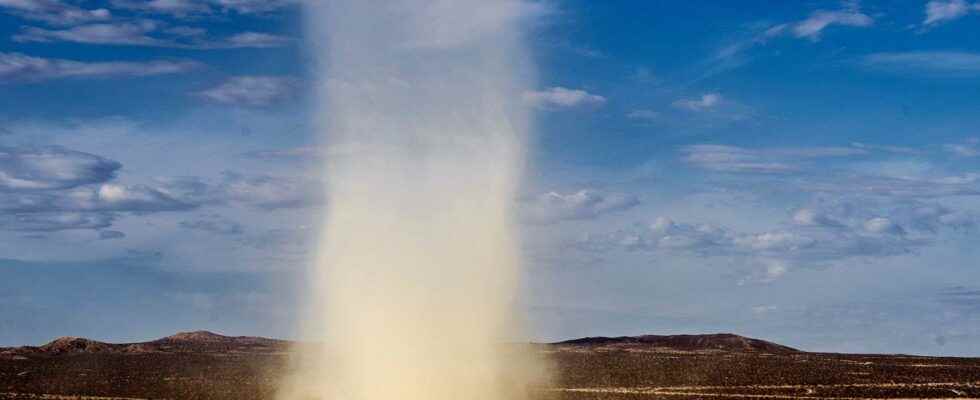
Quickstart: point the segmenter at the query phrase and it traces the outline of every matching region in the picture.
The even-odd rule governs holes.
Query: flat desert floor
[[[549,345],[534,345],[534,349],[550,359],[556,372],[553,384],[529,389],[533,397],[545,400],[638,399],[919,399],[980,398],[980,358],[949,358],[896,355],[859,355],[812,353],[733,335],[694,335],[629,338],[591,338]],[[146,343],[114,345],[67,337],[42,347],[0,349],[0,400],[48,399],[78,399],[97,400],[120,399],[207,399],[226,400],[273,399],[280,377],[288,370],[290,349],[286,342],[257,338],[235,338],[199,332],[179,335]]]

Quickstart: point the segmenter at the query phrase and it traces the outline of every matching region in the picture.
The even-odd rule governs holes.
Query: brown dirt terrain
[[[551,386],[532,389],[538,398],[550,400],[633,399],[911,399],[980,398],[980,359],[905,356],[901,355],[863,355],[808,353],[765,341],[727,334],[590,338],[534,347],[552,360],[557,374]],[[206,332],[189,332],[145,343],[111,344],[76,338],[62,338],[43,346],[0,349],[0,400],[51,399],[109,400],[132,399],[208,399],[225,400],[273,399],[279,378],[288,370],[290,350],[289,342],[251,337],[228,337]]]

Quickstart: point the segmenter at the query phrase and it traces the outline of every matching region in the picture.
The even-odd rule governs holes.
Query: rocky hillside
[[[581,347],[615,349],[657,349],[681,351],[713,351],[746,352],[778,354],[798,353],[797,349],[762,340],[750,338],[728,333],[718,334],[686,335],[653,335],[614,337],[590,337],[554,343],[560,347]]]
[[[286,351],[290,343],[285,341],[265,338],[242,336],[235,337],[222,335],[206,331],[196,331],[194,332],[184,332],[148,342],[115,344],[101,342],[83,338],[73,337],[62,337],[39,347],[29,346],[14,348],[0,348],[0,354],[25,356],[30,355],[100,354],[151,353],[268,353]]]

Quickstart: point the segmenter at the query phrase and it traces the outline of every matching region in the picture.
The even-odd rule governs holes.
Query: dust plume
[[[283,385],[280,399],[433,400],[483,399],[494,400],[527,398],[526,384],[542,379],[544,367],[529,350],[503,344],[524,337],[513,306],[522,272],[511,208],[524,163],[529,116],[520,103],[521,94],[533,81],[533,69],[521,41],[527,23],[546,11],[542,3],[514,0],[330,0],[306,2],[309,32],[320,67],[318,124],[325,132],[326,147],[335,155],[326,162],[328,209],[315,267],[310,275],[313,296],[303,330],[305,338],[325,344],[306,347],[295,371]]]

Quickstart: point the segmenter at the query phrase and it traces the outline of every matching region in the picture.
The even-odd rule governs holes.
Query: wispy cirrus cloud
[[[970,138],[960,143],[945,144],[943,147],[945,151],[960,157],[980,157],[980,138]]]
[[[721,94],[715,92],[711,93],[702,94],[699,98],[691,99],[681,99],[674,102],[671,104],[675,107],[691,111],[707,111],[718,107],[722,105],[724,101],[724,99]]]
[[[181,221],[178,225],[184,229],[200,231],[218,235],[241,235],[244,231],[243,226],[236,221],[229,219],[217,214],[207,214],[196,219]]]
[[[980,53],[957,51],[913,51],[907,52],[873,53],[861,58],[859,64],[863,67],[870,70],[909,75],[921,75],[940,78],[955,78],[974,77],[980,74]]]
[[[62,29],[48,29],[36,27],[26,27],[12,38],[17,42],[70,42],[88,44],[127,45],[138,46],[168,46],[170,42],[147,35],[161,26],[153,21],[145,20],[137,22],[89,24]]]
[[[961,18],[972,12],[980,9],[980,5],[976,4],[971,4],[963,0],[950,0],[946,1],[940,0],[932,0],[925,4],[925,18],[922,24],[927,27],[934,26],[946,22]]]
[[[49,29],[37,27],[26,27],[12,38],[18,42],[65,42],[86,44],[199,49],[267,48],[284,46],[293,41],[291,38],[273,34],[247,31],[220,38],[211,38],[206,36],[206,31],[200,28],[184,27],[166,27],[161,23],[150,20],[102,23],[75,26],[63,29]]]
[[[523,100],[528,104],[535,107],[546,108],[569,108],[585,106],[600,106],[606,103],[607,99],[600,95],[595,94],[579,89],[571,89],[563,87],[552,87],[538,91],[528,91],[523,94]]]
[[[841,157],[849,157],[867,154],[867,150],[851,147],[812,147],[753,149],[724,145],[709,145],[703,144],[686,146],[681,149],[682,159],[689,164],[703,169],[722,172],[775,174],[801,171],[807,161],[820,158]]]
[[[860,27],[867,27],[873,25],[874,19],[868,15],[860,11],[855,5],[846,9],[833,11],[819,10],[812,13],[808,18],[787,27],[794,37],[800,38],[804,38],[815,41],[820,39],[823,31],[831,26]],[[771,29],[768,33],[775,34],[776,32]]]
[[[276,76],[237,76],[229,79],[218,86],[199,92],[198,95],[210,101],[223,104],[254,107],[267,106],[287,99],[295,94],[297,87],[297,82],[295,78]]]
[[[272,12],[298,2],[294,0],[110,0],[109,5],[114,9],[182,17],[192,15],[207,15],[231,12],[242,14],[260,14]],[[86,9],[63,0],[0,0],[0,10],[4,10],[20,18],[38,21],[53,25],[72,25],[100,21],[107,21],[113,18],[112,12],[106,8],[98,8]]]
[[[200,63],[192,61],[181,61],[159,60],[138,62],[124,61],[86,62],[71,60],[35,57],[17,53],[0,53],[0,83],[21,82],[32,82],[56,79],[77,78],[137,77],[174,74],[187,72],[202,67]]]
[[[214,12],[210,2],[198,0],[111,0],[110,4],[115,8],[138,11],[147,13],[166,14],[177,16],[179,17],[194,14],[205,14]]]
[[[0,0],[0,11],[4,11],[24,19],[40,21],[53,25],[70,25],[100,21],[106,21],[112,18],[111,12],[106,8],[85,9],[60,0]]]
[[[640,200],[635,196],[622,193],[611,193],[602,191],[586,189],[566,194],[555,192],[550,192],[529,198],[521,202],[521,215],[527,222],[535,224],[550,224],[565,220],[578,220],[595,218],[603,214],[627,210],[640,204]]]
[[[707,71],[698,79],[703,79],[746,64],[751,61],[751,57],[747,55],[752,49],[763,46],[780,37],[791,37],[801,39],[807,39],[813,42],[819,41],[827,29],[836,26],[855,28],[866,28],[874,25],[874,18],[862,12],[856,3],[851,3],[839,10],[816,10],[803,20],[772,25],[768,24],[755,27],[752,32],[738,40],[729,43],[720,48],[707,62]]]

